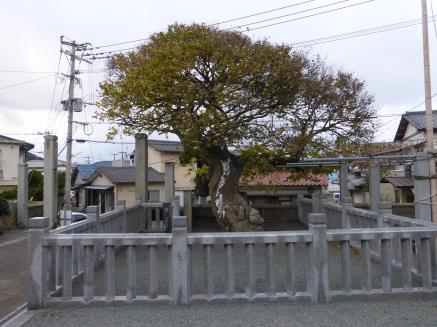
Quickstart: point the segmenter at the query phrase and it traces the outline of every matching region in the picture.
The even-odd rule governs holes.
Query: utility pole
[[[63,36],[61,36],[61,44],[70,47],[70,51],[64,49],[63,51],[70,59],[69,91],[68,100],[63,102],[64,106],[64,110],[68,110],[67,140],[66,138],[66,162],[65,183],[64,206],[64,219],[67,221],[71,221],[71,213],[72,209],[71,202],[71,192],[72,154],[72,146],[73,112],[82,110],[82,103],[81,99],[75,99],[74,96],[76,77],[79,73],[75,68],[76,60],[85,60],[76,56],[76,52],[86,50],[89,44],[90,43],[85,43],[79,44],[74,41],[71,42],[65,41]]]
[[[434,151],[434,130],[433,121],[432,98],[431,83],[430,60],[429,38],[428,25],[428,15],[427,0],[422,0],[422,21],[423,43],[424,71],[425,100],[426,116],[425,123],[426,121],[426,152],[431,155]],[[432,213],[431,222],[437,222],[437,200],[433,198],[437,195],[437,182],[435,178],[436,169],[434,157],[429,160],[430,170],[430,174],[431,178],[430,182],[431,186],[431,193],[429,199],[431,203]]]

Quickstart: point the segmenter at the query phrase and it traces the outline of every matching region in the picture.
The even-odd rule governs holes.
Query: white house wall
[[[20,150],[20,146],[15,144],[4,144],[0,143],[0,168],[3,172],[3,178],[0,178],[0,185],[17,185],[18,169],[19,158]]]
[[[149,166],[155,169],[161,173],[165,173],[165,162],[175,162],[175,172],[176,190],[182,191],[183,190],[193,190],[195,186],[194,181],[194,174],[191,170],[191,166],[182,166],[179,162],[179,153],[160,152],[156,150],[149,146],[148,151],[148,158]]]

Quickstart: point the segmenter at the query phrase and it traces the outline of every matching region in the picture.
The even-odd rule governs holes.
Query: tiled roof
[[[402,140],[405,134],[408,124],[410,124],[416,128],[420,131],[426,129],[426,115],[425,111],[417,111],[413,112],[407,112],[403,114],[396,133],[395,137],[395,141],[399,141]],[[434,110],[432,114],[433,126],[434,129],[437,129],[437,110]]]
[[[326,187],[328,186],[328,180],[326,176],[322,175],[311,175],[304,177],[298,177],[289,172],[276,171],[267,175],[259,175],[252,178],[243,178],[239,181],[241,186],[277,186],[300,187],[307,187],[311,186]]]
[[[163,152],[177,152],[175,153],[183,152],[183,147],[181,143],[182,142],[177,141],[157,140],[148,140],[148,144],[153,148],[158,151]]]
[[[385,177],[385,179],[395,187],[414,187],[414,182],[412,177]]]
[[[16,139],[12,138],[2,135],[0,135],[0,143],[15,144],[17,144],[23,146],[25,150],[29,151],[30,150],[34,147],[34,145],[21,140]]]
[[[108,178],[113,184],[126,183],[134,183],[136,179],[135,167],[98,167],[96,170],[96,174],[101,174]],[[150,167],[148,169],[148,182],[164,182],[164,178],[162,174]]]
[[[78,170],[78,177],[82,180],[84,180],[88,178],[95,172],[97,167],[111,167],[113,162],[109,161],[100,161],[92,164],[81,164],[76,166]]]

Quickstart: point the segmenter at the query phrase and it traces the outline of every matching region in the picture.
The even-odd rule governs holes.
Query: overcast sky
[[[96,46],[143,38],[154,32],[162,31],[173,22],[188,23],[197,22],[214,23],[304,1],[300,0],[241,1],[229,0],[214,1],[176,0],[145,1],[119,0],[70,1],[48,0],[17,0],[13,1],[2,1],[0,16],[2,47],[0,54],[0,133],[34,143],[36,152],[42,151],[43,137],[38,135],[28,135],[48,130],[58,135],[60,149],[65,144],[66,124],[66,113],[62,111],[59,101],[66,97],[68,86],[66,81],[58,78],[56,92],[54,91],[55,78],[53,74],[40,74],[28,72],[56,72],[59,58],[60,35],[79,42],[89,42]],[[307,49],[314,55],[318,54],[334,67],[353,72],[360,78],[366,81],[369,92],[375,96],[377,109],[381,115],[400,114],[424,101],[421,26],[417,25],[409,28],[329,43],[316,45]],[[420,0],[375,0],[368,3],[267,28],[246,32],[255,39],[266,38],[273,42],[284,43],[293,43],[420,18]],[[273,23],[362,2],[366,0],[314,0],[302,5],[223,25],[223,28],[301,11],[338,2],[337,6],[331,6],[269,22]],[[85,144],[75,144],[73,152],[75,161],[81,162],[103,160],[110,160],[115,152],[132,151],[133,145]],[[93,103],[98,96],[98,82],[105,77],[101,72],[105,64],[101,60],[91,66],[83,62],[79,68],[88,72],[81,75],[81,87],[76,87],[76,94]],[[377,141],[392,141],[400,117],[380,118],[381,127],[377,134]],[[82,127],[77,127],[73,137],[104,141],[107,125],[94,125],[85,135]],[[93,121],[94,107],[88,106],[84,112],[75,115],[75,121]],[[430,23],[431,59],[436,58],[437,33]],[[432,61],[434,85],[433,92],[437,91],[436,61]],[[63,55],[59,71],[67,73],[68,63]],[[117,138],[117,142],[132,142],[132,137]],[[134,43],[105,49],[122,49],[136,44]],[[269,23],[263,23],[252,27],[258,27]],[[26,72],[9,72],[14,70]]]

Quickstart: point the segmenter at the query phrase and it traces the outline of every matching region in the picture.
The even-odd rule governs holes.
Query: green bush
[[[9,205],[6,199],[0,199],[0,217],[9,215]]]
[[[15,188],[14,190],[10,190],[1,192],[0,195],[0,199],[7,200],[17,200],[17,191]]]

